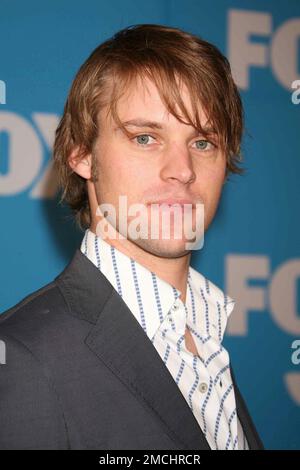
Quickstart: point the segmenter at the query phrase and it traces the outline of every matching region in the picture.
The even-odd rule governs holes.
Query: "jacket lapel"
[[[184,449],[200,449],[210,448],[194,416],[170,373],[152,343],[126,305],[114,290],[100,315],[97,324],[86,339],[86,343],[91,349],[112,371],[150,411],[155,414],[164,430],[177,445]]]
[[[238,387],[235,378],[233,371],[231,366],[231,374],[233,382],[235,392],[237,413],[238,415],[248,442],[250,450],[263,450],[264,448],[263,444],[257,432],[253,422],[250,416],[246,405]]]

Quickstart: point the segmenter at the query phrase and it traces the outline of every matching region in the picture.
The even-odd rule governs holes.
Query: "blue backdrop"
[[[51,178],[50,155],[54,132],[73,77],[81,64],[98,44],[123,27],[138,23],[157,23],[178,27],[197,34],[217,45],[229,59],[245,105],[247,133],[243,142],[245,176],[232,176],[226,185],[217,215],[205,238],[204,249],[193,253],[192,265],[237,300],[225,337],[225,347],[229,349],[239,384],[266,447],[270,449],[300,449],[300,326],[299,303],[300,252],[299,229],[299,185],[300,164],[299,151],[300,81],[299,59],[300,31],[300,5],[298,0],[259,1],[191,0],[153,0],[146,2],[134,0],[84,0],[13,1],[2,0],[0,6],[0,198],[1,220],[0,311],[2,312],[22,299],[26,295],[52,280],[66,266],[83,235],[76,227],[67,210],[59,207],[56,183]]]

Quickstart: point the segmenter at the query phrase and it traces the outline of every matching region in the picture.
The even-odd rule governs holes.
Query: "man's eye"
[[[197,149],[202,150],[210,150],[216,147],[215,146],[212,142],[211,142],[207,140],[203,139],[195,141]]]
[[[136,142],[139,146],[148,146],[148,144],[151,144],[151,138],[154,142],[155,138],[148,134],[141,134],[136,136],[132,139],[132,140]],[[211,150],[216,147],[213,143],[207,140],[203,139],[199,140],[195,142],[197,149],[206,151]]]
[[[136,138],[136,142],[140,145],[144,146],[148,144],[149,143],[149,139],[153,139],[154,138],[147,134],[143,134],[136,136],[132,139],[135,140]]]

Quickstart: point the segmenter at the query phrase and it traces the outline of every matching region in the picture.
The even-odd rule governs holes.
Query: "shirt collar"
[[[190,315],[191,321],[195,326],[195,328],[201,335],[204,340],[210,335],[221,344],[227,325],[228,319],[234,308],[235,304],[235,300],[228,295],[216,285],[202,274],[190,266],[188,276],[188,285],[186,303],[189,312],[193,312]]]
[[[174,303],[178,303],[181,291],[165,281],[141,264],[108,243],[89,229],[87,229],[81,244],[81,250],[105,276],[119,294],[151,340],[169,312]],[[233,309],[235,303],[233,299],[224,293],[215,285],[196,270],[189,266],[185,309],[179,309],[177,315],[177,323],[180,334],[184,332],[187,321],[197,329],[202,336],[212,335],[217,340],[221,342],[227,324],[227,320]]]

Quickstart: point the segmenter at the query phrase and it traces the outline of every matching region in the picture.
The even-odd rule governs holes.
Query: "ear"
[[[68,162],[73,171],[75,172],[82,177],[88,180],[91,178],[91,171],[92,155],[88,154],[80,159],[79,156],[78,148],[77,148],[72,151],[72,152],[68,159]]]

